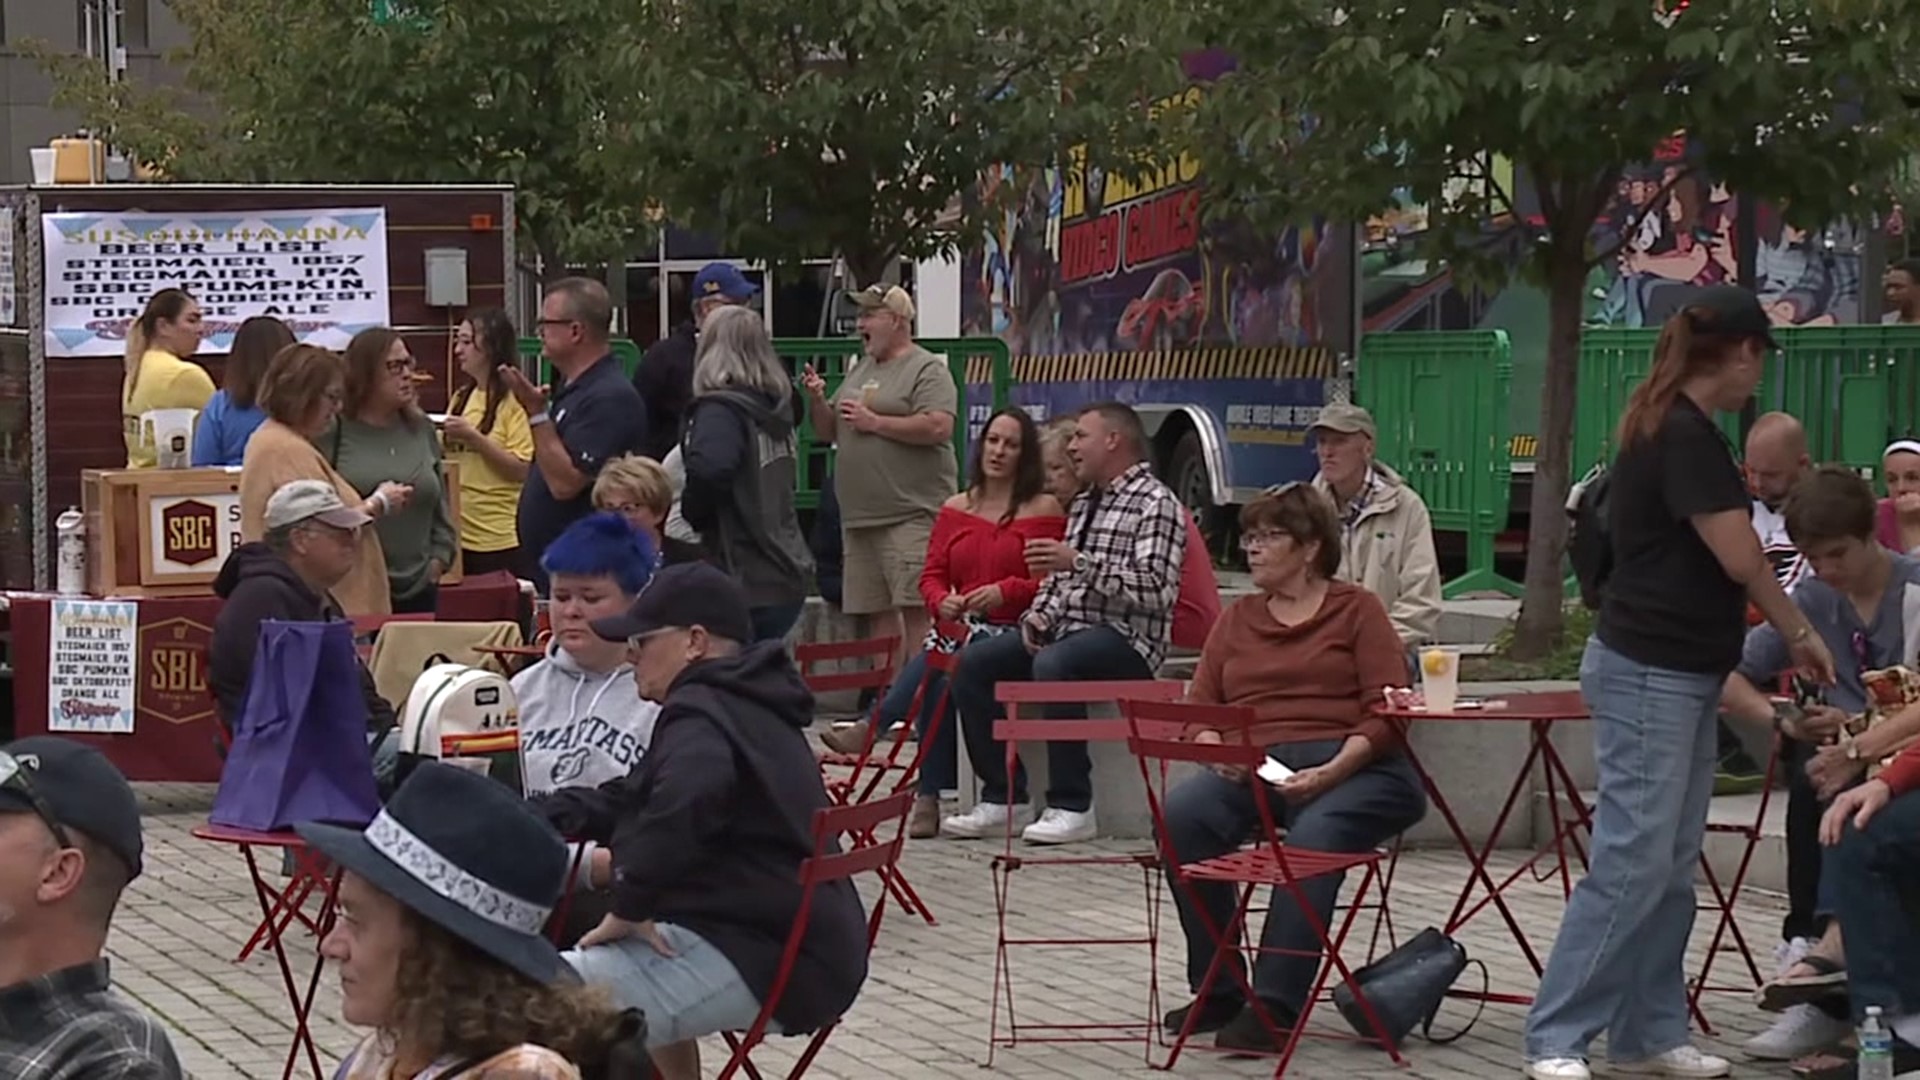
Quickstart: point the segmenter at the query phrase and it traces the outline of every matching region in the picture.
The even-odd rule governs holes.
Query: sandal
[[[1762,986],[1757,995],[1758,1007],[1767,1012],[1782,1012],[1796,1005],[1811,1003],[1846,994],[1847,973],[1843,964],[1822,956],[1809,954],[1794,966],[1811,970],[1811,975],[1792,976],[1784,975]]]
[[[1792,1073],[1798,1080],[1854,1080],[1857,1074],[1857,1049],[1851,1046],[1841,1046],[1817,1052],[1797,1060],[1791,1065]],[[1893,1045],[1893,1074],[1897,1076],[1920,1069],[1920,1049],[1895,1038]]]

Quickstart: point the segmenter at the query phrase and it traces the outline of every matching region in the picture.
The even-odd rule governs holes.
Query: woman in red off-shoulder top
[[[916,728],[925,733],[936,707],[944,703],[941,723],[922,760],[917,799],[908,823],[910,837],[927,838],[938,834],[940,792],[957,784],[957,745],[952,702],[946,699],[944,675],[928,669],[924,654],[931,649],[950,653],[979,636],[1013,629],[1038,590],[1039,580],[1029,574],[1024,553],[1028,540],[1063,538],[1066,520],[1060,503],[1047,490],[1037,426],[1023,410],[1008,407],[991,417],[977,445],[967,489],[947,500],[934,523],[921,577],[920,590],[934,621],[922,651],[904,666],[878,710],[887,727],[904,719],[925,682]],[[866,738],[865,727],[857,725],[830,734],[829,746],[857,749]]]

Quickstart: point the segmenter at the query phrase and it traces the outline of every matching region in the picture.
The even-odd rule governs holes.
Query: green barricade
[[[1404,331],[1365,337],[1358,367],[1356,398],[1371,411],[1378,426],[1377,452],[1380,459],[1398,470],[1427,504],[1435,528],[1467,535],[1467,571],[1443,586],[1447,597],[1491,589],[1518,596],[1520,585],[1494,572],[1494,541],[1508,523],[1511,464],[1508,399],[1512,375],[1511,348],[1504,330],[1458,332]]]
[[[1783,411],[1799,419],[1807,431],[1810,455],[1816,462],[1843,464],[1877,477],[1882,449],[1892,438],[1912,432],[1920,415],[1920,326],[1855,325],[1851,326],[1779,328],[1775,332],[1782,348],[1769,357],[1756,396],[1756,412]],[[1589,329],[1583,332],[1576,410],[1572,471],[1576,475],[1614,455],[1615,429],[1631,392],[1650,369],[1658,329]],[[1719,423],[1735,446],[1743,450],[1740,416],[1723,413]]]
[[[992,412],[1008,404],[1012,383],[1010,353],[1005,341],[992,337],[918,340],[918,344],[932,352],[946,356],[961,399],[961,415],[956,418],[953,440],[956,456],[964,478],[970,438]],[[776,353],[786,360],[796,380],[803,367],[811,363],[825,378],[830,395],[844,377],[848,362],[859,355],[861,344],[857,338],[802,339],[782,338],[773,340]],[[818,506],[819,490],[831,468],[830,446],[816,443],[810,416],[806,416],[798,432],[799,465],[796,504],[802,510]],[[539,338],[520,338],[519,349],[523,360],[534,363],[540,385],[551,384],[551,366],[540,356]],[[611,348],[626,374],[631,378],[641,358],[642,351],[632,340],[616,339]]]

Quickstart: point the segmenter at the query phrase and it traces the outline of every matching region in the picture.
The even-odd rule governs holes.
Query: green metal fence
[[[1920,326],[1859,326],[1783,328],[1775,332],[1782,348],[1769,357],[1756,396],[1756,411],[1784,411],[1798,418],[1807,430],[1810,456],[1817,462],[1843,464],[1877,477],[1882,449],[1892,437],[1912,433],[1920,416]],[[1649,370],[1658,330],[1589,329],[1583,334],[1572,461],[1575,474],[1611,457],[1614,451],[1614,429],[1629,394]],[[1722,428],[1739,447],[1742,434],[1738,415],[1722,415]]]
[[[992,337],[916,340],[919,345],[931,352],[946,356],[961,399],[961,415],[956,418],[953,439],[956,458],[964,470],[972,427],[1009,402],[1012,378],[1010,352],[1005,341]],[[803,339],[777,337],[773,342],[776,353],[786,361],[796,378],[804,366],[811,365],[825,378],[829,396],[837,389],[851,360],[859,355],[862,343],[856,338]],[[796,507],[810,510],[818,506],[819,488],[831,470],[830,445],[817,443],[810,416],[804,418],[797,433],[799,461]],[[520,338],[518,347],[524,360],[535,363],[541,385],[551,384],[552,368],[541,355],[538,338]],[[638,345],[629,339],[616,339],[611,347],[624,372],[631,378],[643,354]],[[983,400],[972,400],[970,388],[987,387]]]
[[[1496,590],[1518,596],[1521,586],[1494,571],[1494,540],[1508,522],[1511,458],[1508,400],[1512,377],[1511,347],[1505,331],[1399,332],[1369,336],[1363,341],[1355,397],[1370,409],[1378,426],[1377,454],[1400,472],[1427,504],[1435,529],[1463,532],[1467,539],[1467,570],[1442,588],[1447,597],[1473,591]]]

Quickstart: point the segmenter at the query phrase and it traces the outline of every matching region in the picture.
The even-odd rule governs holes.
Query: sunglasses
[[[69,849],[74,847],[69,835],[35,788],[28,773],[38,768],[38,759],[30,757],[20,758],[0,750],[0,790],[15,792],[25,798],[34,812],[50,830],[61,848]]]

